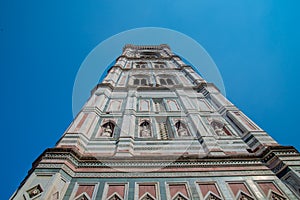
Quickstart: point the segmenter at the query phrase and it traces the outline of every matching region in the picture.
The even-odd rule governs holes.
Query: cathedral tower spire
[[[295,199],[300,197],[300,159],[298,151],[292,147],[281,146],[270,136],[220,93],[214,84],[206,82],[193,68],[182,61],[180,57],[174,54],[168,45],[129,45],[124,46],[122,54],[117,58],[115,64],[109,69],[106,78],[92,90],[90,97],[82,109],[57,143],[55,147],[47,149],[34,163],[28,175],[11,199],[21,199],[90,200],[94,199],[111,200],[147,200],[238,199]]]

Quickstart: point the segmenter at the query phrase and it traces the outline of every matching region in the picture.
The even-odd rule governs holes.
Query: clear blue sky
[[[300,150],[299,135],[299,119],[300,55],[299,1],[259,0],[234,0],[226,1],[206,0],[185,1],[177,0],[128,1],[72,0],[33,1],[0,0],[0,37],[1,131],[2,141],[1,146],[2,158],[0,176],[2,183],[0,199],[8,199],[26,175],[33,161],[48,147],[53,147],[72,120],[72,88],[77,71],[87,54],[100,42],[113,35],[129,29],[148,26],[169,28],[184,33],[198,41],[208,52],[214,60],[221,72],[229,99],[282,145],[292,145]]]

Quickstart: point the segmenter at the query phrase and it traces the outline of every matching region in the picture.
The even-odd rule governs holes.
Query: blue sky
[[[228,98],[247,115],[282,145],[292,145],[300,149],[299,136],[299,117],[300,55],[299,1],[259,0],[235,0],[225,1],[209,0],[181,1],[177,0],[127,1],[92,0],[86,1],[75,0],[57,1],[22,1],[12,0],[8,1],[0,0],[0,57],[1,111],[2,161],[0,178],[6,182],[1,189],[1,199],[8,199],[26,175],[32,163],[46,148],[54,146],[72,120],[72,90],[77,71],[87,54],[99,43],[109,37],[125,30],[141,27],[162,27],[179,31],[193,38],[203,46],[215,61],[223,78]]]

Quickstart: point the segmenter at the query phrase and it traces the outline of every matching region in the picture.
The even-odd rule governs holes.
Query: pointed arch
[[[121,200],[124,198],[122,198],[116,193],[114,193],[114,194],[110,196],[107,200]]]
[[[90,200],[90,199],[89,195],[85,192],[83,192],[83,193],[76,197],[75,196],[75,200]]]
[[[139,86],[139,85],[143,86],[145,85],[149,85],[150,77],[149,75],[143,74],[136,74],[132,76],[131,81],[132,79],[131,84]]]
[[[160,84],[163,85],[167,85],[165,79],[160,79]]]
[[[239,194],[238,194],[236,199],[238,200],[242,199],[240,200],[254,200],[254,198],[242,191],[239,191]]]
[[[148,192],[144,194],[140,199],[141,200],[155,200],[154,196],[153,198]]]
[[[186,198],[183,194],[179,193],[177,193],[174,198],[171,199],[174,200],[188,200],[188,198]]]
[[[157,79],[158,79],[161,85],[168,85],[173,86],[171,85],[176,85],[178,82],[174,75],[170,74],[159,74],[158,76],[157,74]]]
[[[170,78],[168,78],[166,79],[167,85],[174,85],[174,83],[172,79]]]
[[[222,199],[215,194],[211,192],[209,192],[205,198],[205,200],[220,200]]]
[[[141,80],[141,84],[139,85],[147,85],[147,79],[143,78]]]
[[[135,85],[139,85],[140,83],[139,79],[134,79],[133,84]]]

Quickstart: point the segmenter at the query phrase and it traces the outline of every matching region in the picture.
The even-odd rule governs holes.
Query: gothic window
[[[155,63],[154,65],[154,69],[155,68],[157,69],[162,68],[160,69],[165,68],[165,65],[161,63]]]
[[[175,83],[173,79],[174,78],[159,78],[159,81],[161,85],[175,85]]]
[[[173,81],[171,80],[173,79],[167,78],[166,82],[167,80],[167,85],[174,85]]]
[[[151,131],[150,124],[149,122],[145,120],[145,122],[144,120],[141,124],[140,122],[140,137],[151,137]]]
[[[112,137],[114,132],[115,125],[111,122],[108,122],[102,125],[102,132],[101,136],[106,137]]]
[[[140,81],[139,79],[134,79],[134,85],[139,85]]]
[[[147,68],[147,63],[136,63],[135,68],[139,69],[143,69]]]
[[[175,123],[176,130],[179,137],[182,137],[189,136],[189,135],[186,125],[181,121],[179,121]]]
[[[142,59],[143,58],[154,58],[152,59],[156,58],[159,58],[160,57],[160,53],[156,52],[152,52],[148,51],[150,52],[146,51],[148,52],[141,52],[140,54]]]
[[[147,83],[146,79],[141,79],[141,85],[146,85]]]
[[[133,82],[134,85],[148,85],[148,80],[145,78],[135,78]]]
[[[160,79],[160,84],[163,85],[167,85],[165,79]]]

